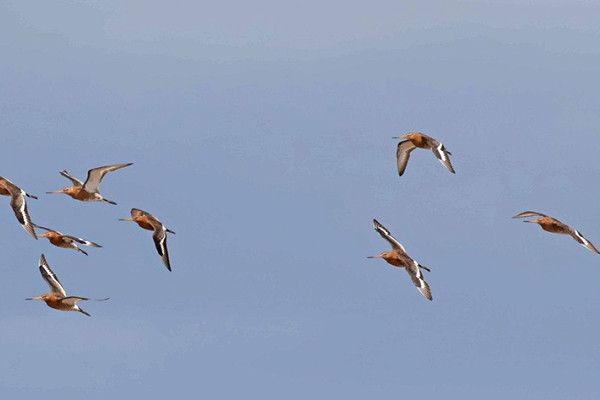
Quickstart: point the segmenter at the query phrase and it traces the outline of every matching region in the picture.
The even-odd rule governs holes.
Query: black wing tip
[[[168,255],[162,260],[163,262],[163,263],[169,272],[171,272],[171,268],[170,261]],[[160,257],[162,258],[162,256]]]
[[[172,272],[171,265],[170,267],[170,263],[167,259],[167,261],[163,260],[163,263],[166,268],[169,272]]]

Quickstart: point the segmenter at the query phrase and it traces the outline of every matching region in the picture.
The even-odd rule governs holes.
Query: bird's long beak
[[[403,136],[391,137],[394,139],[404,139],[408,136],[406,135],[401,135]]]
[[[36,235],[39,237],[48,237],[48,232],[45,233],[40,235]]]
[[[119,218],[120,221],[133,221],[133,218],[129,217],[127,218]]]
[[[529,223],[533,223],[537,221],[538,220],[528,220],[530,221],[525,220],[525,221],[522,222]]]
[[[366,257],[368,258],[382,258],[382,256],[380,255],[375,255],[371,256]]]
[[[64,192],[61,190],[56,190],[58,191],[53,191],[45,192],[48,194],[59,194]]]
[[[36,296],[38,297],[27,298],[24,300],[42,300],[42,297],[40,296]]]

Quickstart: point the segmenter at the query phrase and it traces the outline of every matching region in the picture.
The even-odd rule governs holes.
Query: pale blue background
[[[0,205],[3,299],[0,308],[0,391],[4,398],[144,398],[271,399],[329,398],[597,399],[600,358],[600,258],[571,240],[509,218],[528,208],[550,214],[574,226],[600,247],[599,187],[600,155],[600,4],[590,1],[292,1],[215,2],[91,1],[0,2],[0,90],[1,174],[40,199],[27,201],[33,221],[104,244],[102,249],[89,249],[89,257],[29,238],[15,219],[5,197]],[[389,249],[370,224],[374,216],[390,229],[415,259],[433,270],[426,276],[435,298],[431,304],[417,292],[405,272],[365,257]],[[36,265],[42,251],[70,295],[111,298],[109,302],[81,304],[93,316],[59,312],[23,299],[48,291]],[[135,165],[106,175],[100,191],[119,205],[78,203],[63,195],[45,195],[70,183],[57,173],[63,169],[84,180],[88,168],[127,161]],[[451,152],[456,176],[445,170],[429,151],[415,151],[402,179],[395,171],[396,135],[419,130],[441,140]],[[133,206],[148,210],[178,234],[168,237],[173,273],[166,271],[154,249],[150,232],[121,221]]]

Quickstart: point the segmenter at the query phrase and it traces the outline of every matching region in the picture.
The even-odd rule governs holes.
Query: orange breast
[[[411,142],[416,146],[420,148],[428,148],[429,146],[427,139],[422,135],[420,134],[414,134],[411,138]]]
[[[50,236],[48,238],[50,242],[54,245],[59,246],[61,245],[63,241],[61,236],[57,234],[52,232]]]
[[[551,219],[547,219],[543,218],[539,223],[540,226],[546,231],[554,233],[559,233],[563,234],[568,233],[568,229],[561,225]]]
[[[404,262],[393,252],[389,252],[384,258],[388,263],[394,266],[399,267],[405,267]]]
[[[68,309],[69,307],[62,304],[61,299],[56,298],[52,297],[53,298],[48,298],[44,300],[48,306],[54,309],[62,310],[64,309]]]
[[[74,188],[77,189],[73,191],[73,194],[69,194],[75,199],[84,201],[93,197],[93,195],[82,188]]]

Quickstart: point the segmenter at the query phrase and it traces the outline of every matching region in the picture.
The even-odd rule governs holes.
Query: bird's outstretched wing
[[[590,241],[583,237],[584,236],[575,229],[570,227],[570,235],[578,242],[583,246],[589,250],[596,253],[600,253],[594,246]]]
[[[438,159],[450,172],[455,173],[455,172],[451,164],[449,156],[450,152],[446,150],[445,146],[441,143],[434,139],[431,139],[433,143],[432,150],[434,154]]]
[[[153,235],[153,239],[157,250],[164,264],[169,271],[171,271],[171,269],[168,252],[167,245],[167,238],[166,229],[161,223],[160,227],[155,227]]]
[[[543,217],[547,217],[547,215],[540,213],[532,211],[525,211],[514,216],[511,218],[523,218],[537,216]]]
[[[11,193],[11,200],[10,204],[12,208],[17,219],[23,227],[28,234],[37,239],[33,224],[30,217],[28,213],[27,205],[24,197],[25,193],[20,188],[18,193]]]
[[[61,233],[57,231],[50,228],[49,228],[33,223],[34,227],[45,230],[49,232],[54,232],[62,235]]]
[[[98,244],[84,239],[69,235],[63,235],[64,238],[67,238],[79,243],[85,245],[92,247],[102,247],[102,246]]]
[[[46,260],[44,255],[42,254],[39,260],[39,269],[43,278],[47,283],[52,293],[57,293],[63,296],[66,296],[65,290],[55,274],[50,268]]]
[[[64,170],[60,172],[60,174],[68,179],[72,182],[73,186],[77,187],[78,186],[82,186],[83,184],[81,181],[76,178],[75,178],[69,174],[66,170]]]
[[[432,296],[430,288],[426,281],[424,279],[418,263],[414,260],[410,260],[411,262],[406,262],[406,270],[410,276],[414,284],[417,288],[428,300],[432,300]]]
[[[406,254],[405,250],[399,241],[395,239],[387,229],[375,219],[373,221],[373,225],[376,231],[387,241],[388,241],[394,250],[399,250],[404,253]]]
[[[126,163],[124,164],[119,164],[99,167],[91,169],[88,172],[87,178],[83,186],[84,190],[90,193],[97,193],[99,185],[105,174],[112,171],[132,165],[132,163]]]
[[[28,194],[6,178],[0,177],[0,186],[3,190],[4,194],[8,194],[11,196],[11,200],[10,204],[17,219],[27,233],[36,239],[37,237],[35,233],[33,224],[28,213],[27,206],[25,199],[25,196],[36,198],[36,197]]]
[[[140,209],[134,208],[132,208],[131,211],[131,215],[133,218],[141,216],[151,216],[151,214]]]
[[[64,298],[63,297],[62,301],[64,304],[71,305],[71,306],[76,304],[77,302],[82,301],[104,301],[109,300],[109,298],[97,299],[86,298],[77,296],[69,296]]]
[[[398,173],[401,177],[405,170],[411,153],[416,147],[410,140],[405,140],[398,143],[396,156],[397,158],[397,165]]]

